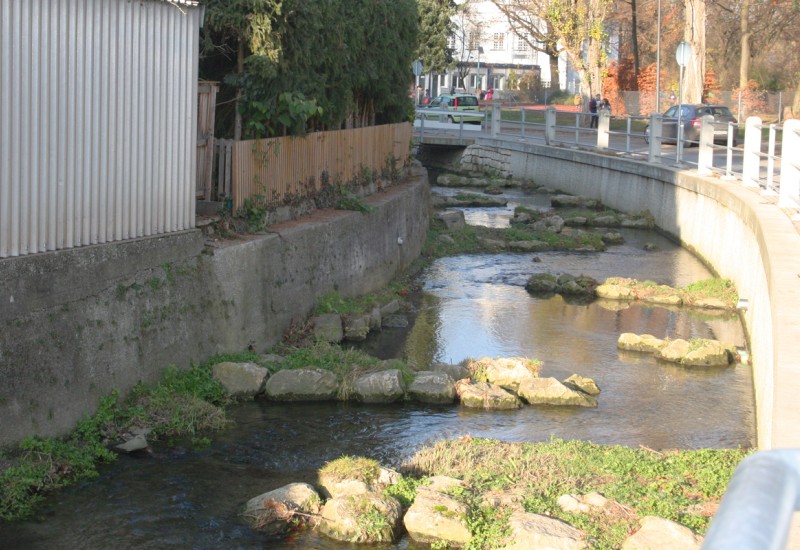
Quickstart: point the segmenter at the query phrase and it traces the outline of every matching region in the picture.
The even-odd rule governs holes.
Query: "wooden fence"
[[[412,128],[409,122],[353,129],[314,133],[303,137],[288,137],[236,142],[232,143],[231,184],[232,205],[235,212],[249,197],[260,196],[280,202],[294,196],[305,196],[320,190],[325,172],[329,181],[347,183],[353,181],[365,167],[378,174],[386,165],[388,159],[393,157],[401,165],[410,154]],[[218,170],[218,183],[226,180],[221,165]],[[223,158],[225,148],[219,147],[218,159]]]
[[[215,122],[216,100],[219,86],[217,82],[200,81],[198,85],[198,109],[197,132],[197,165],[196,198],[204,200],[212,200],[212,175],[214,163],[215,144],[214,131]]]

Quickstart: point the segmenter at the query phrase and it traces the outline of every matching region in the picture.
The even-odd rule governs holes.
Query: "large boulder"
[[[602,392],[593,379],[576,374],[574,374],[561,382],[566,386],[571,389],[585,393],[592,396],[597,396]]]
[[[279,401],[312,401],[333,399],[337,396],[339,385],[336,375],[332,372],[314,367],[295,369],[288,369],[277,372],[269,378],[265,386],[265,393],[271,399]]]
[[[598,297],[613,300],[635,300],[636,296],[633,290],[627,286],[609,283],[605,283],[600,285],[595,289],[595,293]]]
[[[552,245],[544,241],[534,240],[523,240],[521,241],[512,241],[507,244],[508,248],[513,251],[528,252],[538,252],[552,250]]]
[[[517,511],[512,514],[509,519],[509,526],[511,530],[513,543],[503,547],[503,550],[527,550],[541,548],[551,550],[580,550],[590,547],[586,541],[586,533],[560,520],[542,515]]]
[[[391,370],[369,373],[356,378],[353,384],[353,390],[356,397],[360,401],[366,403],[389,403],[397,401],[403,398],[405,394],[405,389],[402,374],[398,369],[391,369]]]
[[[515,392],[522,382],[537,377],[541,366],[539,362],[523,357],[511,357],[509,358],[482,358],[468,363],[467,367],[471,374],[473,380],[487,382]]]
[[[641,528],[633,535],[624,541],[621,546],[622,550],[692,550],[701,548],[703,538],[684,526],[663,518],[652,516],[647,516],[641,520]]]
[[[555,293],[558,287],[558,279],[556,275],[548,273],[538,273],[530,276],[525,287],[527,291],[536,294],[544,294]]]
[[[389,486],[398,483],[401,478],[400,474],[393,470],[375,465],[368,459],[357,459],[356,463],[349,465],[355,470],[349,473],[341,474],[336,467],[332,470],[324,468],[319,471],[318,482],[322,495],[328,498],[337,498],[368,493],[379,493]]]
[[[415,400],[426,403],[435,403],[439,404],[452,403],[455,398],[455,382],[446,372],[420,371],[416,375],[412,383],[409,385],[408,392]]]
[[[444,543],[451,547],[461,547],[467,544],[472,537],[466,520],[469,509],[466,504],[460,502],[442,492],[448,484],[433,486],[422,486],[418,488],[414,502],[405,515],[403,521],[409,535],[414,541],[427,544]]]
[[[622,333],[618,339],[617,345],[619,349],[641,352],[654,353],[664,347],[667,343],[666,341],[659,339],[654,336],[649,334],[637,335],[633,333]]]
[[[271,535],[281,534],[290,530],[297,520],[296,511],[305,514],[315,514],[319,512],[321,500],[318,494],[311,485],[304,483],[292,483],[282,487],[262,494],[249,500],[246,504],[242,515],[250,525]]]
[[[341,316],[336,313],[329,313],[316,316],[310,319],[313,329],[314,340],[335,343],[341,342],[344,336],[343,326]]]
[[[678,363],[687,366],[726,366],[732,361],[732,353],[726,346],[716,340],[700,339],[689,341],[681,339],[675,339],[668,342],[654,354],[657,358],[666,361]]]
[[[344,338],[353,341],[361,341],[365,340],[370,330],[371,322],[371,314],[362,314],[358,315],[349,315],[344,318]]]
[[[513,394],[498,386],[482,382],[467,382],[463,380],[456,384],[456,391],[462,405],[469,408],[474,408],[492,410],[506,410],[520,408],[522,405],[521,401]]]
[[[431,370],[435,372],[440,372],[448,374],[455,382],[470,377],[469,371],[465,365],[459,364],[455,365],[443,363],[433,363],[431,366]]]
[[[535,231],[543,231],[555,233],[560,233],[565,224],[564,219],[557,215],[553,215],[540,219],[532,224],[532,229]]]
[[[371,544],[394,541],[399,532],[402,510],[401,504],[394,498],[371,493],[332,498],[326,502],[322,510],[319,528],[320,533],[336,540],[350,542]]]
[[[212,376],[222,384],[228,395],[235,398],[252,397],[261,393],[264,391],[265,383],[269,375],[269,370],[254,363],[245,363],[223,362],[213,365],[212,370]]]
[[[559,497],[557,503],[561,509],[569,513],[575,514],[582,513],[586,514],[593,513],[597,513],[607,507],[610,501],[600,494],[596,492],[592,492],[585,495],[580,495],[566,494]]]
[[[582,392],[571,389],[554,378],[536,378],[524,382],[519,386],[518,395],[527,402],[531,404],[566,405],[588,407],[597,407],[597,402],[595,398]]]
[[[460,210],[450,210],[448,211],[438,212],[435,217],[442,221],[448,231],[457,231],[465,228],[466,226],[464,212]]]

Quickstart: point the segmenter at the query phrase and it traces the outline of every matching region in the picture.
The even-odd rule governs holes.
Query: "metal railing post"
[[[491,136],[496,137],[500,133],[501,129],[501,112],[499,104],[492,104],[491,130]]]
[[[702,116],[702,122],[699,141],[698,163],[697,174],[703,176],[708,175],[712,173],[713,160],[714,124],[714,118],[711,114]]]
[[[598,116],[599,116],[597,134],[597,148],[601,150],[607,149],[609,144],[609,136],[610,114],[607,109],[599,109]]]
[[[762,120],[758,117],[748,117],[746,121],[743,155],[742,182],[745,187],[755,187],[759,186],[759,174],[761,139],[761,126]]]
[[[520,108],[521,114],[521,134],[523,138],[525,137],[525,133],[526,117],[525,118],[526,109],[522,108]]]
[[[792,119],[785,121],[783,126],[779,200],[777,205],[784,208],[797,207],[800,202],[800,120]]]
[[[649,127],[649,139],[648,162],[653,163],[660,162],[661,150],[661,145],[662,127],[663,123],[662,116],[658,113],[653,113],[650,118]]]
[[[776,193],[773,186],[774,180],[775,156],[776,128],[776,124],[770,124],[769,128],[767,155],[767,167],[766,186],[765,193],[775,195]]]
[[[726,164],[725,173],[721,179],[730,180],[736,179],[733,173],[733,157],[734,135],[738,133],[738,126],[732,122],[728,122],[727,126],[726,147]]]
[[[715,516],[712,520],[702,546],[703,550],[748,550],[783,549],[788,538],[793,512],[800,509],[800,449],[784,449],[758,452],[741,462],[737,467]]]
[[[554,107],[551,106],[546,108],[545,113],[545,142],[548,146],[555,142],[556,111]]]

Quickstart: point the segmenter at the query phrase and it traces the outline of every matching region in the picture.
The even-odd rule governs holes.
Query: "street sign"
[[[412,69],[413,73],[415,76],[419,76],[422,74],[423,70],[423,66],[421,60],[417,60],[412,63]]]
[[[686,41],[681,41],[677,48],[676,55],[676,59],[680,67],[686,67],[688,64],[692,53],[692,49],[691,44]]]

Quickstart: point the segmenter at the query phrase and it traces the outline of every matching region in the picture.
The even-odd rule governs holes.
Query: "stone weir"
[[[272,346],[292,323],[306,318],[314,307],[318,296],[334,290],[347,298],[382,288],[420,255],[432,210],[426,170],[414,164],[406,181],[365,199],[373,207],[368,213],[322,209],[306,218],[271,227],[267,233],[208,243],[199,229],[116,243],[0,260],[0,429],[0,447],[9,446],[29,435],[56,436],[70,432],[80,418],[95,411],[100,399],[116,389],[123,394],[140,382],[155,383],[167,366],[187,367],[214,354],[241,351],[252,345]]]

